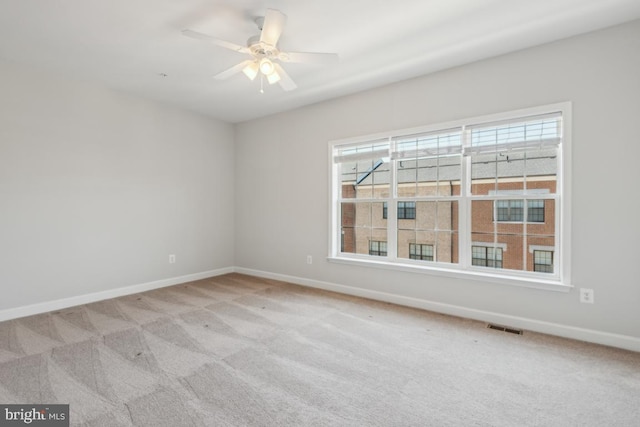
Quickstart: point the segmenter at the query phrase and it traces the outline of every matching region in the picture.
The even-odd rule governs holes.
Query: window
[[[498,268],[502,268],[502,248],[497,248],[482,246],[472,246],[472,265],[490,267]]]
[[[433,261],[433,245],[426,244],[422,244],[410,243],[409,248],[409,258],[417,260],[424,260]]]
[[[544,200],[528,200],[527,221],[530,222],[536,222],[543,223],[545,220],[545,209]]]
[[[534,258],[534,271],[548,273],[553,273],[553,251],[533,250]]]
[[[524,201],[522,200],[496,200],[497,221],[518,222],[522,222],[524,217],[523,211]]]
[[[415,202],[398,202],[397,213],[397,219],[416,219]],[[387,219],[387,214],[388,210],[386,201],[383,204],[383,219]]]
[[[386,242],[376,241],[370,241],[369,248],[369,255],[380,256],[386,256],[387,254],[387,244]]]
[[[416,213],[415,202],[398,202],[397,215],[398,219],[416,219]]]
[[[541,287],[568,286],[568,229],[561,229],[564,203],[569,203],[562,196],[568,185],[562,173],[569,161],[564,130],[569,119],[569,103],[538,108],[381,135],[330,143],[332,191],[330,261],[364,262],[376,255],[376,264],[404,268],[469,274],[493,280],[504,276],[503,282]],[[419,260],[425,263],[409,263],[402,260]],[[548,249],[532,251],[532,247]]]
[[[520,222],[524,221],[524,200],[496,200],[496,220],[504,222]],[[527,222],[544,222],[544,200],[527,200]]]

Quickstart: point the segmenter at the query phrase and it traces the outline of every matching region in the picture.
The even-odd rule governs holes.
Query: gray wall
[[[233,208],[234,129],[232,125],[89,85],[7,64],[0,64],[0,310],[74,297],[234,266]],[[169,253],[177,254],[177,263],[169,265]]]
[[[640,338],[640,230],[638,194],[640,146],[637,129],[640,107],[640,20],[632,23],[476,63],[239,125],[236,130],[236,266],[249,270],[383,292],[509,316]],[[595,305],[579,303],[577,288],[567,293],[506,286],[483,282],[330,263],[326,261],[328,232],[328,140],[332,140],[565,101],[573,102],[573,164],[571,204],[573,286],[595,289]],[[314,264],[306,265],[306,255],[313,255]]]

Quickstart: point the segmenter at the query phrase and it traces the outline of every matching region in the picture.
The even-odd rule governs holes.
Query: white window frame
[[[402,271],[417,272],[433,275],[491,282],[495,283],[566,292],[571,289],[571,229],[570,225],[571,211],[570,199],[571,189],[571,102],[553,104],[414,128],[398,130],[329,142],[329,226],[328,261],[332,262]],[[396,202],[406,200],[395,196],[395,165],[390,165],[392,181],[389,197],[371,200],[377,202],[387,202],[388,210],[387,239],[388,257],[381,257],[341,252],[341,236],[338,165],[334,163],[334,151],[337,147],[387,139],[391,142],[394,137],[458,128],[463,128],[463,136],[468,134],[466,130],[468,126],[521,118],[557,112],[562,114],[562,138],[558,155],[555,206],[556,227],[555,231],[556,239],[553,274],[536,272],[501,269],[488,269],[471,265],[471,202],[473,198],[466,188],[459,198],[459,263],[455,264],[411,260],[396,257],[397,247],[396,243],[397,233]],[[462,182],[470,188],[470,162],[463,159],[462,172]]]

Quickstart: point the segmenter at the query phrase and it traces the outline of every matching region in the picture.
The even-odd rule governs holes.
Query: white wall
[[[288,278],[320,286],[347,285],[353,290],[369,290],[443,304],[440,308],[461,307],[478,318],[500,318],[529,326],[546,332],[561,329],[558,333],[580,337],[583,330],[628,337],[640,350],[640,222],[638,196],[640,145],[637,128],[640,115],[640,20],[628,24],[484,61],[239,125],[236,130],[236,264],[243,271]],[[573,135],[572,218],[573,237],[572,246],[573,286],[595,289],[595,304],[580,304],[577,289],[567,293],[514,287],[475,281],[327,263],[328,195],[327,141],[332,140],[565,101],[573,102]],[[307,254],[313,255],[314,264],[306,265]]]
[[[0,311],[84,295],[109,292],[115,289],[232,267],[234,262],[233,207],[234,130],[232,125],[101,88],[7,64],[0,65]],[[177,263],[169,265],[168,256],[176,253]]]

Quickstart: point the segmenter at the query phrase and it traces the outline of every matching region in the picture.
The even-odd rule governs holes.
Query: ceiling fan
[[[287,18],[285,14],[276,9],[267,9],[265,16],[256,18],[255,21],[261,34],[249,38],[246,47],[188,29],[183,30],[182,34],[191,38],[207,41],[219,46],[241,53],[248,54],[252,57],[214,76],[214,78],[222,80],[242,71],[252,81],[260,74],[262,81],[265,77],[269,84],[279,83],[286,92],[296,89],[297,85],[285,71],[279,62],[326,64],[337,62],[339,56],[334,53],[296,52],[284,52],[279,49],[278,42]]]

